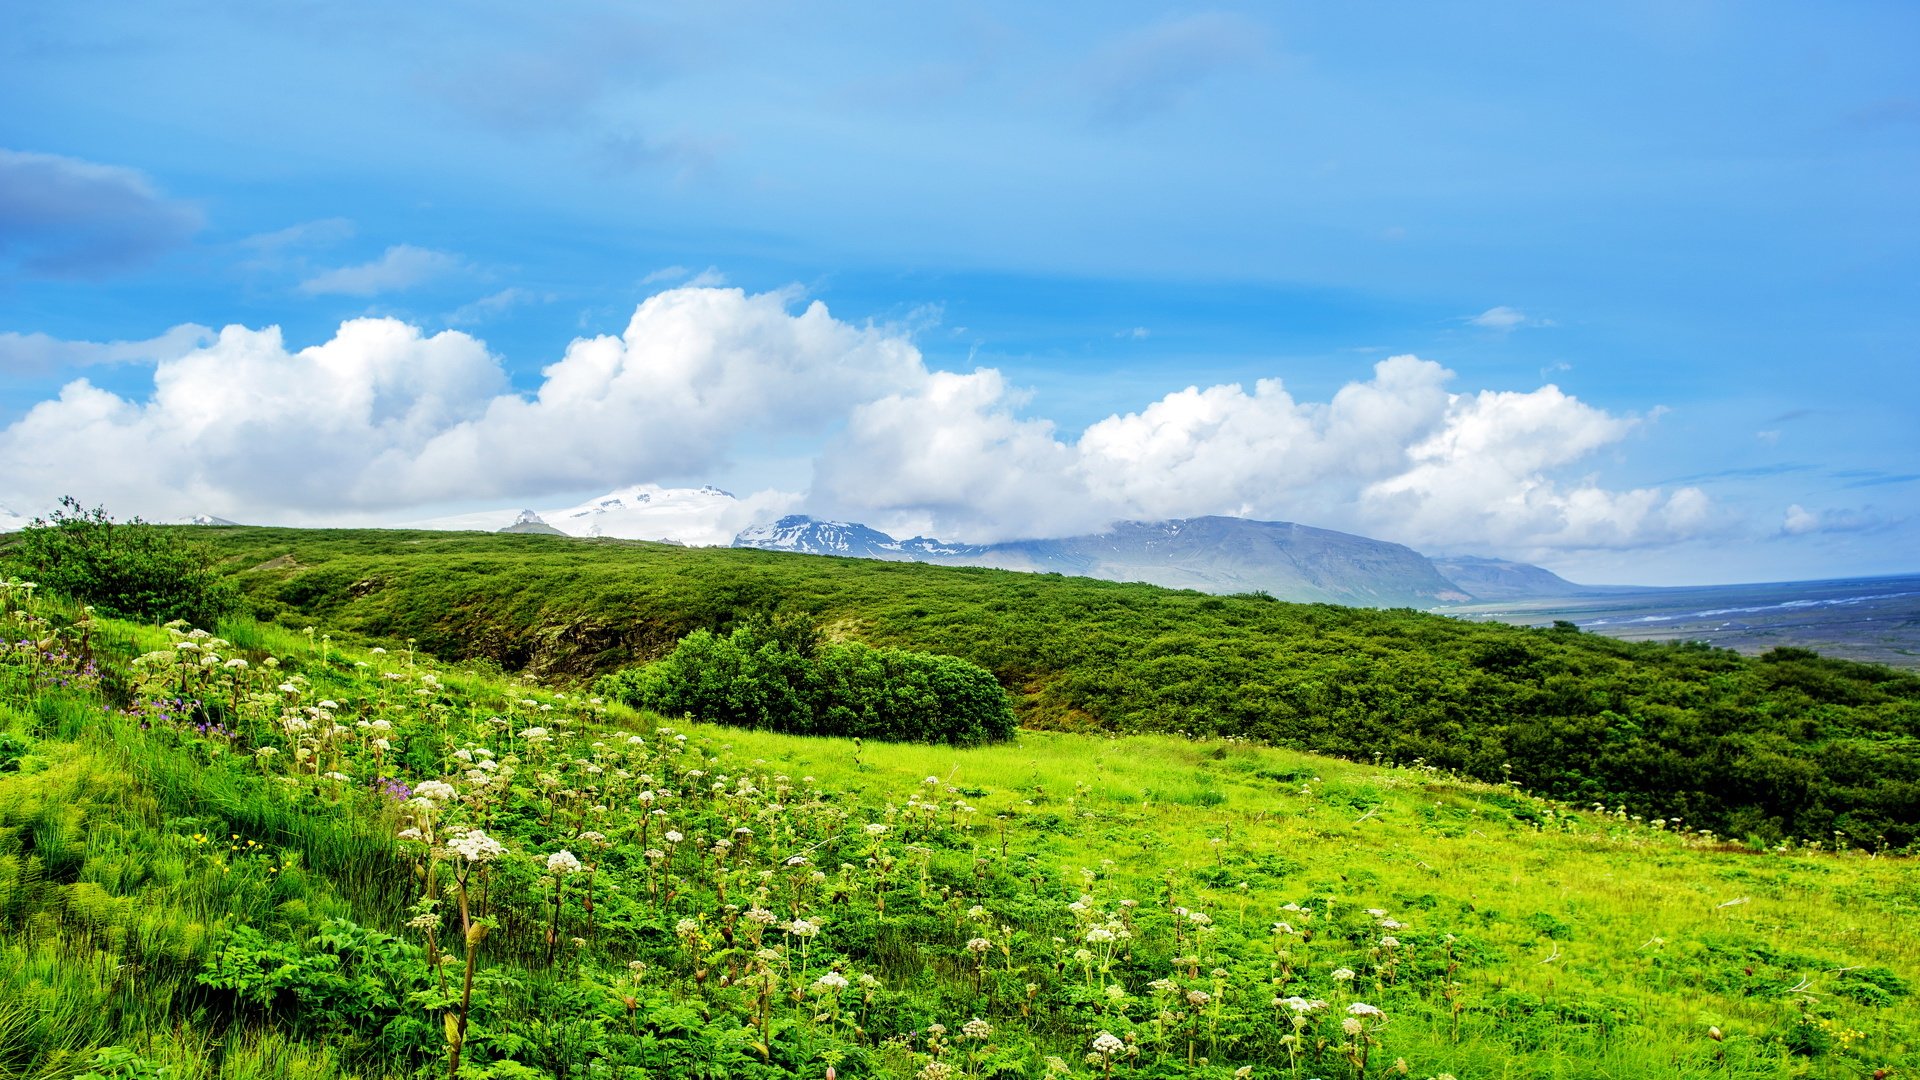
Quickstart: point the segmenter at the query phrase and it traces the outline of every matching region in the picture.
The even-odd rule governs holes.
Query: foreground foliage
[[[209,633],[92,622],[41,600],[7,622],[0,672],[0,728],[18,744],[17,769],[0,774],[0,1073],[25,1076],[368,1077],[688,1076],[1115,1077],[1861,1076],[1919,1065],[1920,1013],[1911,1007],[1920,950],[1907,928],[1920,906],[1912,863],[1858,852],[1731,853],[1699,837],[1416,768],[1373,768],[1235,742],[1039,733],[989,748],[886,745],[699,726],[668,728],[588,699],[438,664],[405,650],[344,650],[326,637],[240,623]]]
[[[1352,759],[1423,763],[1585,804],[1597,803],[1766,846],[1788,838],[1897,849],[1914,842],[1920,822],[1920,675],[1782,649],[1756,660],[1708,647],[1623,642],[1580,632],[1465,623],[1429,614],[1282,603],[1053,576],[782,554],[534,536],[219,528],[208,532],[262,615],[394,639],[411,638],[442,659],[475,658],[575,681],[664,655],[693,630],[725,631],[770,614],[824,625],[829,636],[961,657],[991,671],[1012,693],[1023,725],[1052,729],[1235,736]]]

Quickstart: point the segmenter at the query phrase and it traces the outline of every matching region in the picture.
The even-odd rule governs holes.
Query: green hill
[[[693,629],[723,630],[764,614],[811,619],[833,636],[960,656],[990,669],[1013,694],[1021,722],[1038,729],[1235,736],[1353,759],[1425,764],[1583,804],[1598,803],[1767,846],[1788,838],[1899,848],[1913,842],[1920,819],[1920,676],[1785,649],[1755,659],[1700,646],[1622,642],[1577,632],[1465,623],[1422,613],[1279,603],[1258,595],[1226,597],[1087,579],[762,552],[508,535],[241,528],[201,530],[264,616],[416,646],[443,659],[479,659],[567,684],[661,655]]]
[[[39,597],[27,619],[1,615],[0,814],[0,1075],[28,1077],[322,1078],[733,1077],[1168,1077],[1862,1077],[1920,1067],[1916,877],[1911,861],[1854,850],[1752,854],[1695,834],[1414,767],[1357,764],[1230,740],[1041,732],[980,749],[857,743],[656,721],[472,666],[241,620],[209,635],[85,619]]]

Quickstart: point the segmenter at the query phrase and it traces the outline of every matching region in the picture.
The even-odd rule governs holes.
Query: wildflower
[[[1189,1004],[1197,1008],[1206,1006],[1211,1000],[1211,995],[1207,992],[1196,989],[1188,992],[1185,997]]]
[[[411,827],[406,829],[401,830],[397,835],[399,839],[408,840],[421,840],[423,835],[420,829]]]
[[[814,985],[825,992],[834,993],[845,989],[850,985],[848,980],[842,975],[837,972],[829,971],[816,980]]]
[[[1125,1050],[1125,1043],[1110,1032],[1103,1030],[1096,1034],[1093,1040],[1092,1045],[1094,1052],[1104,1057],[1110,1057]]]
[[[992,948],[991,940],[981,937],[970,938],[965,947],[968,951],[977,954],[984,954]]]
[[[671,844],[676,844],[681,843],[684,839],[684,835],[676,830],[668,830],[664,835],[664,839]]]
[[[783,927],[787,932],[797,937],[810,938],[818,935],[821,926],[816,922],[809,921],[801,918],[796,918]]]
[[[784,865],[788,867],[800,867],[807,864],[807,858],[803,855],[795,855],[785,860]]]
[[[456,789],[451,785],[441,781],[429,780],[423,782],[415,788],[415,796],[435,803],[451,801],[457,797]]]
[[[1397,948],[1400,944],[1399,940],[1392,936],[1383,936],[1380,941],[1381,946],[1388,948]]]
[[[478,829],[472,829],[448,841],[447,846],[449,851],[469,862],[483,863],[493,861],[506,853],[506,849],[499,841],[487,836],[484,832]]]
[[[1363,1024],[1361,1020],[1356,1017],[1351,1016],[1342,1020],[1342,1029],[1344,1033],[1350,1036],[1357,1036],[1363,1031]]]
[[[869,823],[863,827],[868,836],[878,836],[883,834],[888,831],[889,826],[882,823]]]
[[[582,865],[578,858],[569,851],[563,849],[548,856],[546,860],[546,865],[549,872],[557,874],[570,874],[578,872],[582,869]]]
[[[1354,1002],[1348,1006],[1346,1011],[1353,1016],[1377,1016],[1382,1015],[1382,1010],[1369,1004],[1361,1002]]]
[[[983,1040],[989,1037],[992,1032],[992,1025],[987,1021],[976,1017],[971,1019],[962,1026],[962,1037]]]
[[[1341,967],[1332,971],[1331,976],[1335,981],[1342,982],[1347,982],[1352,981],[1355,977],[1355,972],[1349,968]]]

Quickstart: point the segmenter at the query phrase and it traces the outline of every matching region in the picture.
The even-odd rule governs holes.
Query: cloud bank
[[[432,334],[394,319],[352,319],[324,344],[291,351],[277,328],[227,327],[211,340],[179,335],[176,352],[155,364],[151,394],[137,401],[77,380],[0,433],[0,501],[35,507],[67,493],[155,517],[205,511],[244,520],[315,520],[399,511],[459,499],[528,500],[556,492],[700,475],[724,467],[744,445],[777,442],[810,447],[814,477],[806,508],[895,530],[972,541],[1073,534],[1123,519],[1232,514],[1351,529],[1433,550],[1473,548],[1514,552],[1629,547],[1686,538],[1711,526],[1714,511],[1698,488],[1617,490],[1566,472],[1645,422],[1601,411],[1550,386],[1531,391],[1453,391],[1448,370],[1413,356],[1392,357],[1324,402],[1297,401],[1279,380],[1179,390],[1069,436],[1023,411],[1027,399],[996,370],[931,371],[904,330],[847,323],[789,293],[683,286],[641,302],[623,333],[574,340],[530,394],[512,391],[502,364],[478,339],[456,330]]]

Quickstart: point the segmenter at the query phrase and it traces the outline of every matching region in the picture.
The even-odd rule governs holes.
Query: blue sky
[[[802,508],[983,537],[1066,529],[1119,515],[1235,511],[1353,529],[1422,547],[1528,557],[1585,580],[1669,583],[1909,572],[1920,521],[1920,381],[1911,374],[1920,342],[1920,10],[1906,4],[1324,5],[798,5],[766,3],[405,6],[54,4],[12,12],[0,59],[0,504],[31,514],[59,491],[154,515],[199,508],[252,520],[400,520],[424,507],[533,502],[645,481],[782,489]],[[647,296],[714,287],[830,311],[839,349],[908,342],[920,367],[850,360],[741,306],[686,304],[650,323],[658,341],[742,342],[738,385],[782,385],[752,364],[811,364],[839,393],[701,399],[699,430],[594,403],[609,432],[573,446],[477,419],[495,397],[537,394],[573,338],[622,334]],[[414,418],[392,442],[285,504],[251,468],[299,468],[312,431],[286,430],[289,458],[234,449],[231,463],[154,388],[211,379],[264,344],[212,339],[193,328],[282,328],[260,378],[301,387],[299,351],[368,316],[479,339],[489,358],[425,359],[403,341],[356,422],[391,435],[383,408]],[[1335,396],[1403,353],[1434,364],[1404,390],[1458,395],[1365,440],[1333,431]],[[463,473],[432,440],[457,425],[554,460],[537,469]],[[885,440],[936,429],[953,456],[922,460]],[[1245,395],[1188,407],[1168,395],[1237,382]],[[1254,407],[1260,379],[1283,381],[1285,408]],[[997,376],[942,396],[936,373]],[[102,395],[43,405],[80,377]],[[1267,438],[1277,418],[1304,418],[1300,435]],[[1025,517],[1034,498],[1075,512]]]

